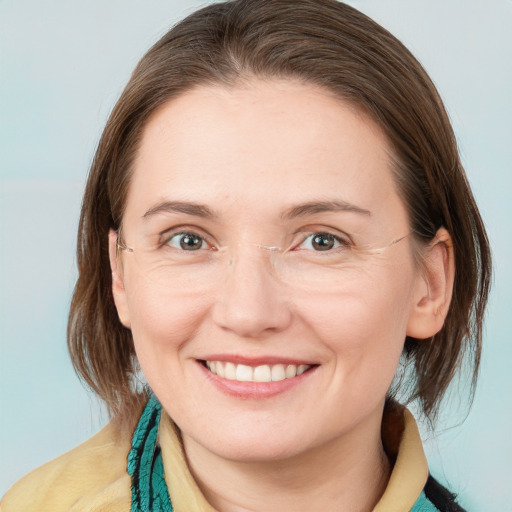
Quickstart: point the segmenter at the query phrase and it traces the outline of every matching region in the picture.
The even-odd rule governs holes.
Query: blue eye
[[[330,251],[331,249],[335,249],[344,245],[347,245],[340,238],[334,235],[329,233],[320,232],[318,233],[314,233],[306,237],[300,246],[301,249],[311,249],[315,251]]]
[[[207,248],[207,244],[204,238],[201,236],[191,232],[181,232],[170,236],[166,243],[168,246],[186,251],[195,251]]]

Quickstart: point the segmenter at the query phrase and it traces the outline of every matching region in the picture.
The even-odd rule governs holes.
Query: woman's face
[[[319,88],[290,81],[256,81],[233,88],[205,86],[190,91],[164,105],[147,123],[135,163],[123,221],[122,242],[134,250],[120,252],[113,291],[121,320],[131,328],[139,362],[151,388],[182,431],[185,440],[222,457],[237,460],[278,460],[379,429],[384,400],[397,366],[406,334],[414,322],[414,306],[425,285],[414,264],[407,213],[396,189],[390,167],[390,147],[378,126],[362,113]],[[116,237],[111,233],[111,253]]]

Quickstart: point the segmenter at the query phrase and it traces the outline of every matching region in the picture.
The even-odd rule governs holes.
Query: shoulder
[[[376,512],[404,511],[419,512],[465,512],[457,503],[454,495],[437,482],[429,473],[428,465],[423,448],[419,431],[414,418],[408,410],[395,402],[388,402],[385,409],[382,426],[382,439],[385,450],[393,464],[392,472],[386,490],[374,510]]]
[[[36,469],[17,482],[6,494],[0,504],[0,512],[19,512],[36,510],[42,512],[74,511],[78,512],[108,510],[101,506],[107,496],[110,501],[111,512],[129,510],[130,505],[130,478],[126,471],[126,460],[130,445],[130,437],[120,435],[111,422],[110,423],[97,434],[82,444],[68,452]],[[93,507],[94,502],[99,506]]]
[[[456,501],[456,496],[443,486],[429,474],[428,479],[422,493],[413,508],[411,512],[466,512]]]

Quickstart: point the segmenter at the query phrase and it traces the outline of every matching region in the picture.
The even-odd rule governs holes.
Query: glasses
[[[263,272],[282,284],[310,291],[327,292],[345,287],[352,281],[357,281],[362,272],[367,272],[372,267],[390,259],[389,252],[401,242],[409,237],[413,231],[385,242],[362,240],[356,242],[349,237],[322,231],[314,232],[301,232],[295,235],[295,240],[283,248],[278,246],[247,242],[228,245],[217,244],[204,234],[188,229],[165,234],[155,243],[143,243],[127,246],[122,239],[120,229],[117,234],[117,251],[127,253],[149,285],[168,293],[177,292],[198,293],[222,286],[234,274],[245,272],[255,278],[261,278]]]

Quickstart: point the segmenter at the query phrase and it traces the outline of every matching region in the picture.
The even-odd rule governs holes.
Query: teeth
[[[232,363],[229,362],[225,364],[224,372],[225,370],[225,378],[231,380],[236,380],[236,366]]]
[[[299,375],[303,374],[306,370],[310,368],[310,365],[299,365],[299,367],[297,369],[297,375]]]
[[[249,382],[253,380],[253,369],[249,366],[244,365],[242,364],[238,364],[236,370],[236,380],[241,381]]]
[[[293,378],[302,374],[312,366],[310,365],[285,365],[281,364],[271,365],[261,365],[256,367],[240,364],[235,364],[230,362],[214,361],[206,361],[206,365],[211,372],[218,375],[223,378],[245,382],[263,382],[280,381]]]
[[[297,366],[293,365],[287,365],[285,372],[285,378],[292,378],[296,376],[297,374],[298,369]]]
[[[223,363],[221,362],[216,362],[216,371],[215,373],[221,377],[225,378],[225,367]]]
[[[272,378],[271,377],[271,371],[270,366],[266,365],[262,365],[255,368],[253,377],[254,381],[259,382],[271,382]]]
[[[286,377],[285,372],[284,365],[279,364],[277,365],[273,365],[271,369],[272,379],[272,381],[280,381],[285,379]]]

